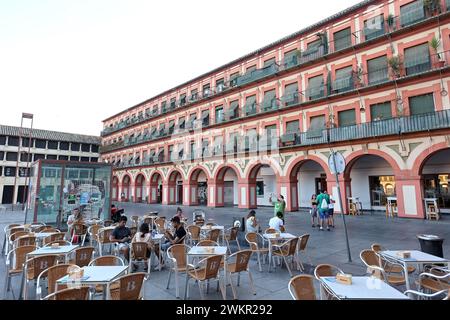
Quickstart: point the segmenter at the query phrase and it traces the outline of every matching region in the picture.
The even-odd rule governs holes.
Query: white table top
[[[203,226],[202,225],[201,230],[207,230],[205,231],[212,230],[216,230],[216,229],[220,230],[224,230],[224,226]]]
[[[45,238],[52,235],[57,234],[59,233],[57,232],[41,232],[39,233],[34,233],[34,236],[37,238]]]
[[[325,285],[341,299],[409,299],[408,297],[396,289],[390,286],[383,281],[379,279],[371,277],[352,277],[352,285],[347,285],[337,282],[335,277],[322,277],[321,280]]]
[[[88,266],[81,268],[84,270],[84,274],[82,278],[78,280],[82,283],[108,283],[112,281],[122,274],[122,273],[128,269],[128,266]],[[68,275],[67,275],[57,280],[58,283],[64,283],[70,280]]]
[[[194,246],[189,250],[188,255],[200,255],[204,256],[205,255],[225,255],[227,251],[228,248],[225,246]]]
[[[403,258],[399,255],[397,255],[401,252],[405,251],[405,250],[401,251],[397,250],[395,251],[384,251],[380,252],[381,255],[394,259],[398,261],[416,263],[436,263],[449,262],[449,260],[445,259],[425,253],[421,251],[415,250],[406,250],[412,254],[410,258]]]
[[[285,240],[296,238],[296,236],[289,233],[279,233],[279,235],[277,238],[275,233],[265,233],[263,236],[264,238],[273,240],[274,239],[287,239]]]
[[[47,247],[43,247],[33,251],[28,254],[28,255],[33,256],[39,255],[56,254],[66,254],[71,252],[77,248],[78,247],[80,246],[76,245],[66,245],[64,246],[60,246],[57,248],[52,248],[51,246]]]
[[[152,236],[152,240],[160,240],[166,236],[163,234],[158,234],[160,233],[153,235]]]

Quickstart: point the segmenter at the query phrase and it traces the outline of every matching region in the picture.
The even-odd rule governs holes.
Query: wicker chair
[[[292,262],[296,261],[298,267],[299,263],[297,253],[297,246],[299,238],[293,238],[279,245],[273,245],[273,258],[278,257],[276,256],[282,257],[288,270],[291,277],[292,277],[292,273],[288,263],[287,261],[287,257],[291,257]],[[270,266],[270,261],[269,264]],[[270,267],[269,270],[270,272]]]
[[[450,290],[450,272],[445,273],[437,272],[436,273],[436,269],[440,270],[440,268],[432,268],[429,272],[423,273],[419,275],[419,279],[416,282],[418,286],[419,291],[428,291],[425,293],[434,293],[439,292],[443,290]]]
[[[167,253],[168,261],[172,262],[169,271],[168,281],[167,284],[167,289],[169,289],[172,272],[176,273],[175,274],[176,297],[178,298],[180,297],[179,290],[179,272],[187,272],[188,269],[187,264],[187,252],[192,248],[184,244],[175,244],[168,248]]]
[[[29,231],[25,230],[23,231],[17,231],[10,234],[7,247],[8,251],[8,252],[12,249],[14,249],[14,244],[15,240],[21,237],[27,236],[31,236],[31,234]]]
[[[61,232],[60,230],[55,228],[51,226],[44,226],[40,232],[44,232],[48,233],[53,232]]]
[[[226,233],[225,238],[229,252],[231,253],[230,242],[235,241],[237,245],[239,251],[241,250],[240,245],[238,238],[239,231],[239,227],[232,227],[227,230],[227,235]]]
[[[108,228],[102,228],[98,230],[98,234],[97,238],[98,242],[98,252],[101,257],[103,254],[103,246],[105,245],[109,245],[110,247],[110,254],[112,251],[112,247],[114,243],[114,242],[110,240],[110,236],[112,235],[114,229]]]
[[[41,285],[44,278],[47,278],[47,283],[48,291],[47,295],[51,294],[59,290],[68,288],[66,284],[57,284],[57,280],[69,274],[74,271],[82,269],[77,266],[73,264],[58,264],[48,268],[42,272],[38,277],[37,282],[36,296],[38,300],[42,299],[42,289]]]
[[[95,248],[91,246],[87,246],[89,247],[80,247],[74,250],[74,255],[73,259],[70,260],[70,263],[76,264],[80,267],[88,266],[92,258]]]
[[[189,298],[189,281],[191,278],[197,281],[199,287],[201,299],[203,300],[204,296],[202,288],[202,283],[207,282],[209,285],[209,281],[214,280],[218,282],[218,287],[220,287],[223,299],[225,300],[226,298],[225,288],[223,288],[220,277],[219,271],[221,266],[221,262],[223,257],[220,255],[213,255],[199,261],[196,265],[188,264],[188,268],[193,269],[187,271],[188,275],[186,279],[186,283],[185,298]]]
[[[125,266],[123,259],[117,256],[112,255],[108,255],[106,256],[101,256],[94,259],[87,265],[89,266]]]
[[[291,295],[294,300],[317,300],[314,285],[314,277],[310,275],[299,275],[294,277],[289,281],[288,288]]]
[[[25,277],[22,281],[22,295],[23,299],[28,300],[28,285],[30,281],[35,281],[37,285],[37,280],[40,274],[47,269],[57,264],[57,260],[58,256],[56,255],[42,255],[38,256],[28,259],[24,264],[24,273]]]
[[[332,277],[337,275],[338,274],[343,274],[344,272],[339,268],[335,266],[328,264],[320,264],[315,268],[314,273],[315,278],[320,281],[322,277]],[[324,286],[323,286],[321,282],[320,291],[320,296],[322,300],[333,300],[336,298],[332,292],[331,292]]]
[[[391,264],[389,260],[384,259],[380,254],[379,256],[381,260],[381,263],[383,267],[387,272],[396,273],[400,273],[404,271],[404,269],[402,266],[395,264]],[[371,249],[377,253],[378,254],[382,251],[383,251],[387,250],[379,244],[375,243],[371,245]],[[407,266],[408,273],[414,273],[417,269],[413,266]]]
[[[210,240],[216,242],[218,242],[220,234],[221,231],[218,229],[213,229],[208,232],[207,233],[204,239]]]
[[[7,245],[9,240],[9,237],[13,228],[19,229],[21,229],[16,231],[25,231],[25,228],[21,227],[21,225],[17,223],[13,223],[15,224],[10,224],[4,227],[4,239],[2,247],[2,254],[7,254],[8,250],[6,248]]]
[[[88,226],[82,223],[74,223],[72,226],[72,230],[73,230],[71,239],[70,243],[71,242],[73,245],[75,237],[81,237],[81,246],[84,246],[84,244],[86,237],[88,233]]]
[[[13,249],[8,252],[6,259],[6,271],[5,273],[6,277],[5,282],[4,297],[6,297],[7,292],[11,290],[14,298],[14,293],[11,289],[11,281],[12,277],[18,276],[22,276],[23,272],[23,266],[26,260],[26,255],[31,252],[37,249],[37,246],[33,245],[28,246],[24,246]]]
[[[139,226],[139,221],[140,217],[135,215],[134,215],[130,217],[131,223],[132,221],[132,226],[137,227]]]
[[[130,249],[129,270],[130,274],[133,270],[133,265],[136,263],[143,263],[145,266],[146,264],[147,272],[150,273],[150,259],[147,255],[148,249],[148,243],[146,242],[132,242],[130,245]]]
[[[111,300],[144,300],[144,294],[145,292],[144,287],[144,283],[147,278],[147,273],[134,273],[119,277],[118,279],[111,284],[110,291]]]
[[[165,229],[166,221],[164,217],[159,217],[154,220],[154,224],[156,227],[156,228],[159,233],[164,233]]]
[[[425,293],[412,290],[408,290],[404,292],[404,294],[414,298],[414,300],[450,300],[450,292],[447,288],[447,290],[444,290],[436,292],[431,294],[427,294]]]
[[[63,233],[54,233],[44,238],[42,244],[45,245],[52,242],[60,240],[65,240],[65,234]]]
[[[108,227],[113,225],[114,223],[114,221],[112,220],[104,220],[103,225],[105,226],[103,227]]]
[[[41,300],[90,300],[89,287],[81,287],[79,288],[71,288],[60,290],[48,295]]]
[[[211,240],[200,240],[202,241],[198,242],[196,246],[218,246],[220,245],[216,242]]]
[[[53,245],[54,244],[58,244],[59,246],[63,246],[72,245],[72,243],[66,240],[57,240],[46,244],[44,247],[48,247]]]
[[[200,235],[201,227],[196,225],[191,225],[187,227],[187,231],[189,236],[189,242],[191,246],[194,245],[194,242],[197,243],[200,241]]]
[[[248,275],[251,288],[251,292],[256,296],[256,292],[254,287],[253,280],[249,267],[249,263],[251,256],[254,252],[251,250],[243,250],[235,253],[231,255],[227,258],[227,267],[226,271],[228,272],[234,299],[236,300],[237,296],[235,288],[233,282],[232,275],[238,273],[237,283],[238,287],[240,283],[240,273],[245,271]]]
[[[403,271],[400,275],[396,274],[392,274],[384,269],[380,263],[380,259],[376,252],[372,250],[368,249],[360,252],[360,258],[367,267],[368,268],[368,272],[384,281],[389,284],[395,286],[399,285],[403,285],[406,283]]]
[[[307,253],[307,252],[306,248],[309,240],[310,235],[309,234],[305,234],[299,237],[298,248],[298,256],[302,253],[305,255],[308,260],[310,265],[312,265],[312,263],[311,259]],[[305,270],[302,262],[299,257],[299,259],[298,259],[302,270],[304,271]]]
[[[96,225],[92,225],[88,228],[88,232],[90,239],[90,243],[92,246],[97,247],[98,245],[98,231],[104,227],[100,224],[94,224]]]
[[[245,237],[247,242],[248,242],[252,251],[257,253],[258,264],[259,266],[259,271],[262,272],[261,259],[261,255],[266,255],[267,258],[269,251],[269,249],[264,246],[265,241],[263,237],[258,233],[254,233],[250,232],[252,233],[247,233]]]
[[[13,244],[13,248],[22,247],[20,246],[36,245],[37,240],[35,236],[25,235],[15,239]]]

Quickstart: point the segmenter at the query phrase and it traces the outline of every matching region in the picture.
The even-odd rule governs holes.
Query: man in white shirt
[[[284,232],[285,230],[282,218],[283,216],[282,212],[277,212],[276,216],[270,219],[269,222],[269,227],[274,229],[278,232]]]

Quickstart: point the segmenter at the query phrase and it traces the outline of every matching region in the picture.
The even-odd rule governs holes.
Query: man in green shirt
[[[282,219],[284,223],[284,218],[286,203],[284,200],[284,197],[281,195],[278,196],[276,201],[272,201],[274,195],[273,193],[269,200],[274,206],[274,216],[278,215],[277,214],[277,212],[281,212],[283,216]]]
[[[321,192],[317,197],[317,201],[319,213],[320,221],[320,231],[323,231],[324,223],[327,222],[327,230],[330,231],[330,229],[328,223],[328,213],[330,201],[330,198],[326,191],[321,191]]]

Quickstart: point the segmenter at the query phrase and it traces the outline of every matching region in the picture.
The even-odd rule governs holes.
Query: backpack
[[[321,209],[328,209],[328,204],[325,198],[323,198],[321,204]]]

